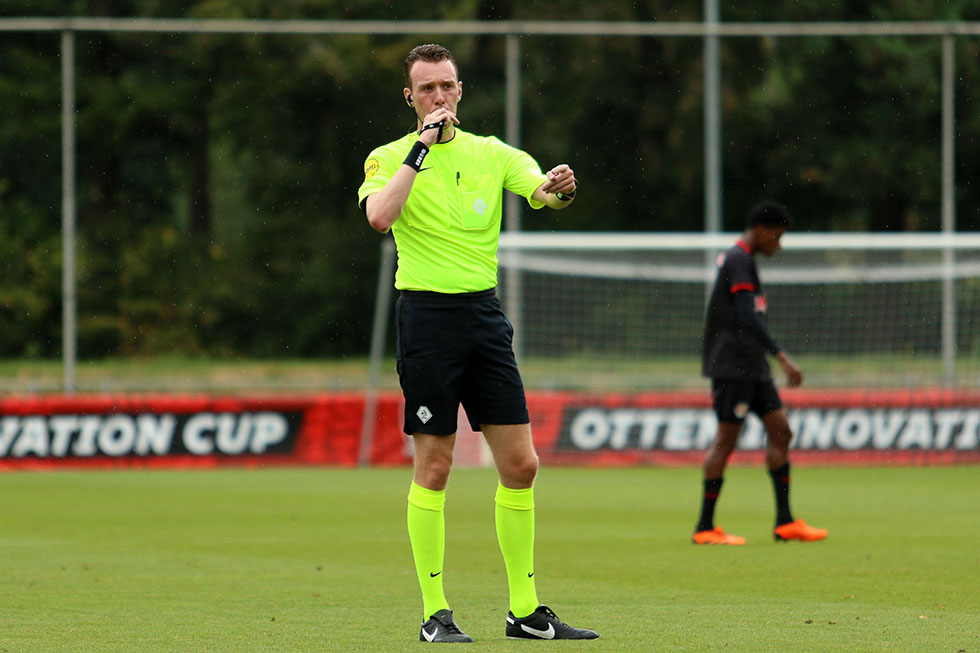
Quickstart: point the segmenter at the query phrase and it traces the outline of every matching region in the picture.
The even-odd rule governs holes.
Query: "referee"
[[[496,298],[497,259],[503,188],[526,198],[532,208],[566,209],[574,198],[578,184],[570,166],[561,163],[544,174],[531,156],[492,137],[477,136],[459,129],[457,110],[463,89],[454,55],[441,45],[427,44],[413,48],[404,61],[404,101],[415,112],[416,126],[406,135],[370,152],[357,198],[372,228],[382,233],[392,230],[399,256],[394,286],[401,291],[396,307],[397,369],[405,400],[404,431],[414,437],[414,473],[408,496],[408,530],[423,601],[423,619],[419,639],[430,642],[472,642],[454,620],[443,590],[445,529],[444,508],[455,443],[458,410],[461,403],[473,429],[482,432],[492,452],[499,478],[495,496],[495,529],[507,572],[510,599],[504,634],[511,639],[594,639],[597,633],[568,626],[536,598],[533,561],[534,529],[533,484],[538,468],[523,385],[512,348],[513,331]]]
[[[724,471],[749,411],[755,412],[761,419],[767,431],[766,462],[775,492],[776,512],[774,535],[776,540],[817,541],[827,537],[827,530],[810,527],[802,520],[793,520],[789,504],[790,468],[788,450],[792,435],[780,398],[772,379],[766,353],[776,356],[791,388],[802,384],[802,373],[785,351],[772,339],[767,328],[767,302],[759,277],[754,257],[758,252],[770,257],[780,249],[780,239],[791,224],[786,208],[774,202],[762,202],[750,211],[742,237],[719,257],[718,274],[706,313],[702,373],[710,379],[719,429],[703,464],[704,479],[701,514],[692,539],[697,544],[743,545],[745,538],[727,533],[713,522],[715,506],[721,490]]]

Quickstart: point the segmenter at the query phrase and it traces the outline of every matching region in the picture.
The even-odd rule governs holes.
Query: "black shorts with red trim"
[[[526,424],[529,418],[524,388],[513,350],[513,327],[502,310],[494,289],[474,293],[448,294],[420,291],[402,291],[396,304],[397,369],[405,400],[404,431],[409,434],[419,433],[449,436],[457,431],[458,407],[462,404],[471,427],[478,432],[483,424],[497,425]]]
[[[746,380],[712,379],[712,390],[714,410],[720,422],[743,423],[749,411],[756,413],[760,418],[783,407],[779,394],[771,378],[763,380]]]

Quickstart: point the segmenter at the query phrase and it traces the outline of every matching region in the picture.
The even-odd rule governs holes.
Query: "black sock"
[[[714,528],[713,519],[715,505],[719,496],[723,481],[722,477],[711,479],[705,479],[703,483],[703,496],[701,513],[696,532],[711,530]]]
[[[775,494],[776,510],[776,524],[777,526],[794,521],[790,509],[789,504],[790,464],[787,462],[779,468],[768,470],[772,480]]]

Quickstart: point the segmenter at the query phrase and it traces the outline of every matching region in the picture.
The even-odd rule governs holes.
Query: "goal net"
[[[500,244],[500,297],[515,328],[515,343],[527,388],[602,391],[704,389],[700,366],[704,311],[714,278],[716,254],[734,244],[738,234],[504,232]],[[769,302],[769,328],[775,339],[791,354],[804,371],[807,388],[977,387],[980,375],[980,234],[810,234],[790,232],[783,237],[783,249],[772,258],[757,256],[761,279]]]

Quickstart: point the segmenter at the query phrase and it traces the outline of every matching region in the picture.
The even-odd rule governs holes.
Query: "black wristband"
[[[562,193],[560,192],[555,194],[558,200],[565,201],[570,201],[574,198],[577,191],[577,186],[576,189],[569,193]]]
[[[420,141],[416,141],[403,163],[412,168],[417,172],[421,170],[421,165],[429,151],[429,149],[425,144]]]

